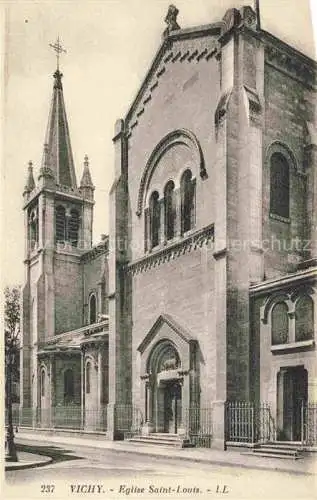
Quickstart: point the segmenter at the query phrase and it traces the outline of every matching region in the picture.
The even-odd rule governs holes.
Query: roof
[[[44,343],[39,344],[38,355],[46,355],[52,353],[66,353],[80,352],[84,344],[105,342],[108,338],[109,326],[109,319],[107,315],[106,318],[99,322],[74,330],[56,335]]]
[[[62,74],[58,69],[54,74],[54,80],[53,93],[45,142],[42,168],[49,167],[55,176],[56,184],[73,188],[77,187],[75,171],[68,124],[64,100],[62,82]]]

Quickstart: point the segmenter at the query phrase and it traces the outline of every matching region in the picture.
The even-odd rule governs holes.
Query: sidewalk
[[[6,471],[23,469],[37,467],[45,465],[52,462],[52,458],[41,455],[37,455],[37,454],[20,451],[18,451],[18,462],[5,462],[5,469]]]
[[[86,437],[77,437],[61,435],[58,432],[54,434],[50,433],[33,433],[28,430],[20,429],[19,433],[16,437],[16,442],[23,444],[23,441],[43,441],[58,444],[99,448],[113,450],[117,452],[140,454],[156,457],[162,457],[172,459],[179,459],[216,465],[242,467],[252,469],[277,470],[283,472],[302,474],[316,474],[317,470],[317,456],[307,456],[299,460],[289,459],[266,458],[245,454],[245,451],[227,451],[199,448],[178,448],[147,445],[148,444],[140,445],[126,441],[108,441],[104,436],[90,435]]]

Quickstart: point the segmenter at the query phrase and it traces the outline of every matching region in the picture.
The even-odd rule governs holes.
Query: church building
[[[171,5],[166,16],[166,27],[156,54],[125,117],[116,121],[113,142],[115,153],[115,177],[109,196],[109,234],[98,246],[92,246],[93,185],[88,161],[85,157],[81,185],[77,187],[59,69],[55,72],[52,104],[38,183],[34,182],[31,164],[24,193],[26,244],[26,282],[23,293],[22,417],[27,421],[29,408],[34,427],[69,427],[106,433],[104,438],[225,448],[233,444],[283,441],[317,445],[317,375],[315,342],[317,318],[317,201],[316,62],[261,28],[259,16],[250,6],[229,10],[218,22],[184,29],[177,22],[178,9]]]

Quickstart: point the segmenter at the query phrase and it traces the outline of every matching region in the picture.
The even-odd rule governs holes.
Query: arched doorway
[[[148,421],[151,421],[154,431],[168,433],[177,434],[182,425],[182,378],[179,373],[181,368],[181,362],[179,354],[174,344],[168,340],[163,340],[156,345],[149,356],[147,371],[152,374],[148,384],[146,407],[146,416]]]
[[[308,371],[302,366],[297,366],[293,367],[286,367],[281,369],[278,374],[277,383],[277,419],[279,434],[279,439],[289,441],[301,441],[302,437],[304,422],[304,413],[303,409],[306,406],[308,398]]]

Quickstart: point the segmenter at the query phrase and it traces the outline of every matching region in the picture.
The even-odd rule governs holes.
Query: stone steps
[[[253,448],[252,452],[248,452],[246,453],[262,457],[278,458],[289,459],[295,459],[295,460],[303,458],[303,451],[300,444],[291,442],[274,442],[270,443],[265,443]]]
[[[192,447],[192,445],[188,439],[183,437],[176,434],[164,433],[152,433],[148,435],[138,435],[133,437],[129,439],[129,442],[141,444],[164,446],[173,447],[183,448],[188,447]]]

